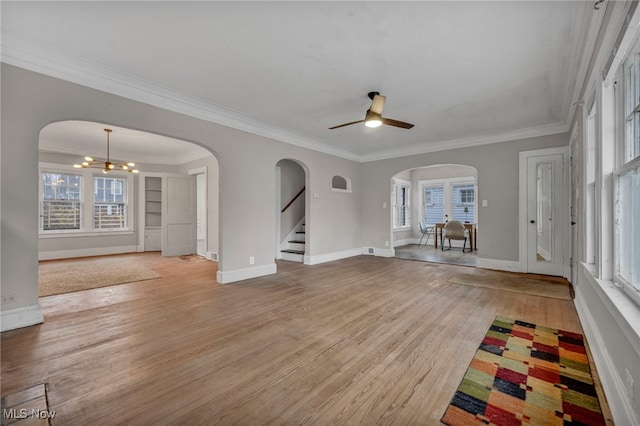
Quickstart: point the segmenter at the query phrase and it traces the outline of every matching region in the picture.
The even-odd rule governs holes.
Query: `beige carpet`
[[[452,283],[500,290],[527,294],[567,300],[572,300],[572,292],[569,283],[560,279],[528,278],[511,276],[505,277],[485,276],[470,274],[457,274],[448,281]]]
[[[141,265],[137,262],[120,259],[110,259],[100,258],[96,260],[90,259],[84,259],[76,261],[48,262],[40,262],[39,267],[39,297],[91,289],[125,283],[152,279],[161,277],[157,273]]]

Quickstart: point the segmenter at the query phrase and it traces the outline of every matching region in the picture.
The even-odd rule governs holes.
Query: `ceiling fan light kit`
[[[364,119],[365,126],[372,128],[374,128],[378,127],[383,124],[382,123],[382,119],[381,115],[374,112],[373,112],[369,109],[370,110],[367,110],[365,121]]]
[[[131,162],[127,162],[115,164],[110,161],[110,137],[111,129],[105,128],[104,130],[107,135],[107,141],[106,160],[97,160],[89,156],[85,156],[83,162],[73,165],[74,168],[97,168],[102,169],[102,172],[106,174],[110,171],[117,170],[138,174],[139,170],[135,169],[135,163]]]
[[[385,118],[382,117],[382,111],[387,98],[378,92],[369,92],[368,96],[372,101],[370,108],[366,112],[365,119],[334,126],[329,128],[331,130],[343,127],[350,125],[364,122],[365,126],[372,128],[376,128],[383,124],[406,129],[410,129],[415,126],[412,124],[397,120]]]

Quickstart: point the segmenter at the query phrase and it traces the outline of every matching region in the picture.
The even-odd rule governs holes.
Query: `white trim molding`
[[[126,246],[118,246],[99,248],[78,249],[49,251],[39,252],[38,260],[47,260],[71,258],[108,255],[130,253],[134,253],[139,251],[137,245],[128,245]]]
[[[227,284],[248,279],[260,277],[277,273],[277,267],[276,263],[269,264],[227,271],[217,271],[217,282],[221,284]]]
[[[395,250],[393,249],[388,249],[374,248],[374,255],[380,257],[385,257],[389,258],[391,257],[395,257]]]
[[[584,263],[579,263],[578,285],[574,286],[576,293],[574,303],[594,360],[611,411],[616,424],[625,425],[640,425],[640,406],[637,402],[640,396],[632,390],[630,394],[625,383],[626,379],[623,375],[623,367],[630,374],[636,374],[632,379],[638,380],[637,367],[637,359],[640,355],[640,312],[635,304],[626,298],[615,285],[595,278]],[[635,352],[636,361],[632,359],[629,365],[619,365],[611,354],[618,350],[612,343],[624,342],[625,338]],[[602,330],[603,314],[611,316],[619,329],[612,336],[611,327]],[[601,305],[596,307],[598,309],[594,311],[594,304]],[[604,321],[605,328],[609,321]]]
[[[317,255],[304,255],[304,264],[309,265],[314,265],[347,258],[362,255],[362,248],[354,248],[345,250]]]
[[[43,315],[40,307],[38,304],[29,306],[6,310],[3,309],[0,316],[0,331],[4,332],[5,331],[21,328],[43,323],[44,321]]]
[[[507,271],[514,272],[521,272],[520,265],[520,261],[514,261],[494,259],[482,258],[477,258],[476,263],[477,268],[497,270]]]
[[[122,97],[257,135],[262,136],[300,147],[358,162],[367,162],[422,154],[458,148],[463,148],[569,132],[569,118],[544,125],[519,129],[496,134],[490,134],[450,140],[435,141],[426,144],[422,143],[398,149],[394,148],[367,155],[360,155],[331,146],[316,139],[262,122],[243,115],[222,106],[209,103],[160,86],[150,81],[102,64],[72,55],[66,52],[9,34],[3,34],[1,62]]]

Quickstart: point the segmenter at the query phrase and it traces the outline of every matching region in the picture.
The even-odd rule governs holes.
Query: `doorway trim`
[[[561,222],[562,253],[563,257],[562,268],[562,273],[564,278],[570,278],[570,269],[568,260],[571,256],[570,249],[571,227],[568,225],[570,221],[570,196],[564,196],[570,194],[568,172],[568,161],[570,154],[570,146],[566,146],[519,152],[519,256],[520,272],[528,273],[527,252],[527,244],[528,240],[527,233],[528,226],[527,209],[527,163],[529,158],[548,155],[562,155],[562,185],[563,193],[561,209],[562,213]]]
[[[203,166],[188,170],[188,175],[195,175],[197,180],[197,175],[204,175],[204,206],[205,208],[203,220],[205,229],[204,236],[204,257],[208,259],[213,260],[215,254],[209,251],[208,238],[209,227],[208,220],[209,205],[208,188],[208,177],[207,166]],[[199,195],[198,193],[197,182],[196,183],[196,209],[198,209]],[[196,247],[196,255],[197,253],[197,249]]]

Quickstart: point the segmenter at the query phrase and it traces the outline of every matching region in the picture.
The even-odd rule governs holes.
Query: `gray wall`
[[[478,257],[489,259],[512,261],[518,261],[518,250],[519,152],[523,151],[568,145],[568,133],[554,135],[460,149],[429,153],[366,163],[362,167],[363,192],[368,195],[363,199],[362,212],[363,246],[385,248],[385,241],[392,240],[391,221],[391,211],[382,207],[383,203],[389,199],[389,181],[398,172],[419,167],[442,164],[459,164],[475,167],[477,171],[478,200],[488,200],[488,207],[478,207],[478,222],[482,224],[482,238],[482,250]]]
[[[208,149],[218,158],[220,172],[219,237],[219,271],[224,272],[249,269],[249,256],[255,256],[255,267],[274,264],[275,250],[275,164],[283,158],[296,159],[308,170],[306,188],[319,196],[307,198],[307,255],[314,256],[360,247],[360,214],[359,205],[361,193],[358,163],[305,149],[141,103],[11,66],[2,63],[1,81],[2,85],[1,206],[2,229],[1,234],[1,293],[16,295],[16,302],[2,306],[3,311],[37,304],[38,217],[38,141],[40,130],[50,123],[65,120],[81,120],[99,122],[162,135],[195,143]],[[351,178],[353,193],[331,192],[331,179],[334,174]]]

